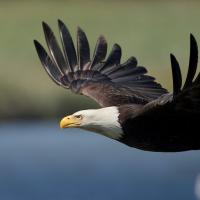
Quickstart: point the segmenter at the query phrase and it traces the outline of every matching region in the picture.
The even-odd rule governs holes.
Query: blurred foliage
[[[95,45],[95,41],[100,34],[104,34],[108,41],[110,50],[113,44],[117,42],[121,45],[123,52],[123,57],[122,61],[133,55],[138,59],[140,65],[146,66],[150,74],[156,77],[159,82],[166,88],[171,89],[171,73],[169,55],[170,51],[174,53],[180,61],[184,76],[187,68],[189,47],[189,33],[192,32],[196,37],[199,42],[200,38],[200,28],[199,24],[200,14],[200,2],[196,1],[125,1],[49,1],[1,1],[0,4],[0,73],[0,115],[1,119],[19,118],[34,118],[60,117],[68,113],[97,106],[94,102],[87,98],[82,96],[76,95],[59,87],[52,82],[42,68],[33,45],[33,39],[37,39],[45,45],[44,36],[42,31],[41,22],[46,21],[53,29],[58,37],[57,20],[58,18],[62,19],[67,25],[74,39],[76,35],[76,26],[80,25],[86,33],[89,39],[92,52]]]

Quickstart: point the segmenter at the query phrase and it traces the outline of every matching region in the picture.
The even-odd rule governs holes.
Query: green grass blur
[[[194,34],[198,42],[200,42],[200,2],[196,1],[119,1],[94,1],[90,0],[82,1],[77,1],[1,1],[0,4],[0,107],[0,119],[21,118],[45,118],[62,116],[69,113],[82,109],[97,107],[95,103],[89,99],[79,95],[75,95],[54,84],[49,78],[43,69],[34,49],[33,39],[39,40],[42,44],[46,46],[41,25],[42,21],[48,22],[58,37],[57,19],[62,19],[69,28],[74,39],[76,35],[76,27],[79,25],[86,33],[89,39],[92,53],[97,37],[102,33],[107,39],[110,50],[114,43],[118,43],[122,46],[123,56],[122,61],[125,61],[128,57],[133,56],[137,58],[140,65],[146,66],[150,74],[156,77],[158,82],[171,91],[172,83],[169,55],[172,51],[176,55],[182,67],[184,78],[186,73],[189,55],[189,36],[190,32]]]

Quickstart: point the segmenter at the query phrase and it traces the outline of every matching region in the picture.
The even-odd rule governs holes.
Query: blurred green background
[[[82,96],[75,95],[54,84],[43,69],[34,49],[33,39],[38,39],[46,48],[41,23],[43,21],[48,22],[58,37],[57,19],[63,20],[69,28],[74,40],[76,35],[76,27],[79,26],[87,33],[92,53],[97,37],[102,33],[107,39],[110,50],[114,43],[118,43],[122,46],[123,56],[122,62],[131,56],[135,56],[138,60],[139,64],[147,67],[150,74],[156,77],[158,82],[171,91],[172,83],[169,55],[172,51],[177,57],[180,62],[183,72],[184,78],[187,69],[189,49],[189,36],[190,32],[194,34],[198,42],[200,42],[200,1],[93,1],[85,0],[87,1],[1,1],[0,6],[0,96],[0,118],[3,120],[13,119],[44,118],[51,118],[60,117],[66,114],[82,109],[97,107],[95,103],[89,99]]]
[[[169,54],[174,53],[179,61],[183,72],[183,78],[186,75],[189,55],[189,34],[193,33],[200,44],[200,1],[156,1],[106,0],[42,1],[37,0],[25,1],[0,1],[0,149],[0,199],[5,200],[56,200],[86,200],[90,199],[99,200],[121,199],[132,200],[156,199],[169,200],[177,199],[186,200],[196,200],[194,190],[198,195],[200,190],[198,180],[194,189],[200,167],[199,151],[191,151],[180,153],[151,153],[131,148],[118,142],[99,135],[77,129],[59,129],[58,121],[65,115],[80,110],[99,106],[87,97],[74,94],[56,85],[48,76],[42,67],[32,41],[36,39],[46,47],[41,21],[48,22],[58,38],[57,18],[63,20],[70,30],[75,41],[76,35],[76,27],[80,26],[87,34],[90,44],[92,54],[98,35],[103,34],[107,39],[110,51],[114,43],[120,43],[123,53],[122,62],[131,56],[135,56],[138,60],[139,65],[145,66],[151,75],[155,76],[160,83],[170,91],[172,87],[171,68]],[[28,121],[23,119],[37,119]]]

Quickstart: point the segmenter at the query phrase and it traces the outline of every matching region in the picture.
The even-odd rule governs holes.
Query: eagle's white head
[[[123,132],[121,126],[119,122],[119,111],[117,107],[113,106],[109,107],[97,109],[92,109],[79,111],[71,115],[64,117],[60,122],[60,127],[63,128],[79,128],[84,129],[102,134],[113,139],[118,139],[122,136]]]

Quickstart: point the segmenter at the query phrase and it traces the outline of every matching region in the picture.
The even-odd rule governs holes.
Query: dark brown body
[[[173,152],[200,149],[200,131],[198,130],[200,121],[200,115],[198,114],[186,113],[182,113],[176,114],[172,111],[165,115],[161,115],[158,113],[154,113],[154,115],[150,115],[140,116],[133,119],[126,120],[122,125],[124,132],[124,136],[120,141],[132,147],[140,149],[149,151],[166,152]]]

